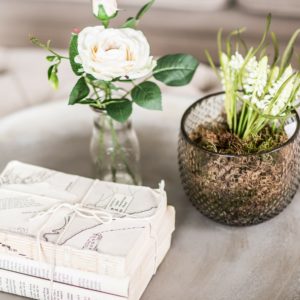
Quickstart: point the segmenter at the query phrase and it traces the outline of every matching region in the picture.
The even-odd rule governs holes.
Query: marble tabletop
[[[195,210],[184,194],[179,177],[177,162],[177,139],[180,118],[185,109],[194,99],[188,99],[176,91],[165,98],[163,112],[153,112],[137,109],[134,116],[134,125],[137,130],[141,145],[141,161],[144,184],[155,187],[161,179],[165,179],[169,203],[175,206],[177,211],[176,229],[171,249],[144,294],[142,300],[295,300],[300,300],[300,194],[298,193],[290,206],[277,217],[265,223],[255,226],[242,228],[220,225],[208,219]],[[92,123],[92,112],[86,107],[68,107],[64,101],[34,107],[8,116],[0,121],[0,169],[9,161],[14,159],[88,177],[91,173],[91,168],[88,148]],[[0,293],[0,300],[16,300],[20,297]]]

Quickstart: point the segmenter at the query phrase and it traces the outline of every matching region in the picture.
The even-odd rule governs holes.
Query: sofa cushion
[[[274,15],[285,16],[292,17],[290,16],[298,17],[299,19],[300,13],[300,1],[298,0],[271,0],[273,1],[267,0],[237,0],[238,4],[242,7],[253,12],[266,14],[270,12]]]
[[[231,0],[203,0],[199,1],[191,0],[180,1],[168,0],[157,0],[154,5],[158,8],[165,8],[171,10],[195,11],[206,11],[217,10],[222,9],[229,5],[230,1]],[[137,6],[137,1],[135,0],[122,0],[122,5],[128,5]]]

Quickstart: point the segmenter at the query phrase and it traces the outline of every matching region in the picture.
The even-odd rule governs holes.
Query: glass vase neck
[[[122,123],[114,120],[108,115],[106,111],[92,108],[95,114],[94,120],[94,124],[96,128],[103,127],[109,128],[112,127],[117,131],[131,129],[132,125],[131,119],[129,119],[125,122]]]

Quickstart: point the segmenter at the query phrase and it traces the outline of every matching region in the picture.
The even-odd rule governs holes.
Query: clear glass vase
[[[140,159],[140,151],[138,139],[135,131],[132,126],[132,123],[129,119],[127,122],[123,123],[116,122],[105,113],[99,110],[95,111],[93,131],[90,146],[90,150],[94,168],[95,177],[101,180],[127,184],[137,185],[141,185],[141,180],[139,163]]]

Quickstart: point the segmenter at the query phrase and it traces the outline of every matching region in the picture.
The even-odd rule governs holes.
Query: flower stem
[[[50,41],[47,42],[47,44],[42,43],[38,38],[34,37],[30,37],[30,39],[33,44],[38,46],[48,51],[60,59],[65,59],[69,60],[69,57],[64,56],[59,54],[53,50],[50,46]]]
[[[126,171],[131,178],[134,184],[138,186],[138,182],[128,163],[126,159],[126,156],[123,149],[118,140],[117,134],[113,124],[113,121],[110,117],[109,123],[113,144],[113,157],[115,162],[115,157],[119,154],[121,158],[126,169]],[[117,169],[114,167],[113,179],[115,183],[116,181],[116,177]]]

